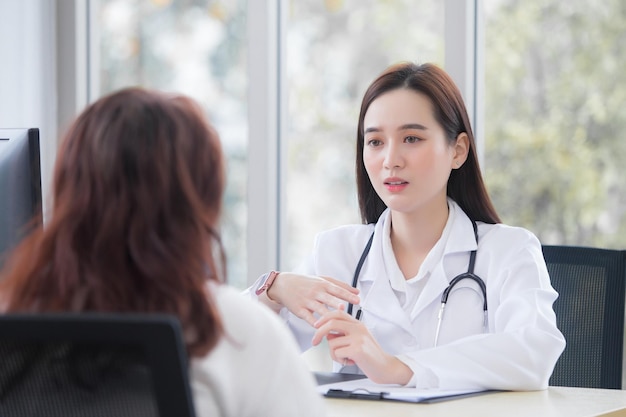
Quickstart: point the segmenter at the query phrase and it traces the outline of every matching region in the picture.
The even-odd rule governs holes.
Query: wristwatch
[[[275,279],[278,276],[279,272],[275,271],[270,271],[270,272],[263,275],[262,278],[260,285],[254,293],[258,296],[265,292],[269,290]]]

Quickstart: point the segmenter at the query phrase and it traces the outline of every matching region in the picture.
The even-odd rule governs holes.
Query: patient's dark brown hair
[[[59,150],[53,179],[51,216],[45,227],[34,231],[21,243],[7,262],[0,284],[3,308],[9,312],[49,312],[72,311],[171,313],[179,318],[185,332],[188,351],[193,356],[202,356],[214,347],[222,333],[221,321],[213,299],[207,289],[207,281],[224,282],[224,254],[217,229],[222,203],[225,179],[223,155],[218,135],[206,120],[200,107],[190,98],[137,88],[128,88],[106,96],[86,108],[70,127]]]

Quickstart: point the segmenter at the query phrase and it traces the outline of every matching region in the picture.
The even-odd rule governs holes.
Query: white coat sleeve
[[[475,388],[509,390],[537,390],[546,388],[554,366],[565,346],[565,339],[556,326],[556,318],[552,306],[558,295],[551,285],[539,241],[526,230],[523,239],[514,242],[502,258],[490,260],[493,266],[489,268],[488,291],[489,305],[496,306],[494,311],[489,312],[489,333],[476,335],[460,339],[445,345],[422,350],[410,351],[397,356],[413,369],[415,375],[408,385],[420,388]]]

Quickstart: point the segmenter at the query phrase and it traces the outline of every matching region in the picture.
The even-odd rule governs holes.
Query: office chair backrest
[[[13,314],[0,316],[0,417],[56,416],[71,417],[195,417],[189,385],[186,352],[179,321],[175,317],[163,315],[129,314],[32,314]]]
[[[564,335],[567,342],[565,350],[557,363],[550,380],[550,385],[578,387],[622,389],[623,338],[624,332],[626,264],[626,251],[568,246],[553,246],[543,245],[543,252],[553,286],[560,295],[554,305],[558,326]]]

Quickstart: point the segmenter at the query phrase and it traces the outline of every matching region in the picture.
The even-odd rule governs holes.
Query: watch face
[[[258,295],[262,294],[268,287],[268,279],[270,275],[271,274],[268,273],[264,274],[260,283],[260,287],[255,291],[255,294]]]
[[[280,273],[276,271],[272,271],[270,272],[265,274],[262,279],[261,282],[261,286],[255,291],[256,295],[259,295],[268,290],[269,288],[273,283],[276,277],[276,276]]]
[[[260,295],[261,294],[267,289],[267,285],[264,285],[262,286],[258,289],[255,291],[256,295]]]

